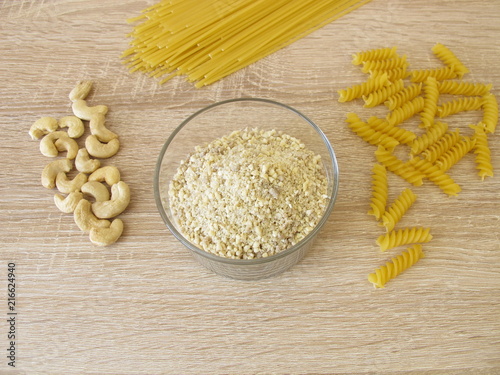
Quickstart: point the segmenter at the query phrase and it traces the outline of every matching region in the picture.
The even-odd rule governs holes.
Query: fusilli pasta
[[[421,172],[432,182],[442,190],[445,194],[450,195],[457,195],[461,191],[461,187],[455,183],[453,179],[448,175],[440,168],[437,165],[433,164],[426,160],[419,157],[414,157],[408,162]]]
[[[437,107],[437,115],[441,118],[453,115],[463,111],[470,111],[477,110],[481,109],[484,101],[483,97],[472,96],[462,97],[448,101]]]
[[[438,43],[432,47],[432,51],[445,65],[449,66],[453,66],[459,78],[462,78],[464,74],[469,73],[469,69],[459,60],[453,52],[441,43]]]
[[[449,80],[445,80],[438,83],[438,89],[441,94],[461,95],[474,96],[482,96],[488,94],[492,88],[492,84],[487,84],[467,82],[461,81]]]
[[[390,171],[401,177],[410,183],[415,186],[421,186],[423,183],[423,174],[416,169],[410,164],[404,162],[399,159],[388,150],[383,147],[384,146],[379,146],[375,153],[377,161],[386,167]]]
[[[422,87],[422,83],[416,83],[408,86],[387,99],[384,103],[389,110],[393,110],[401,106],[405,103],[413,99],[418,96],[421,92]]]
[[[371,116],[367,121],[367,124],[375,130],[386,134],[392,137],[397,140],[401,144],[409,144],[417,137],[416,134],[409,130],[404,129],[390,124],[387,120],[379,118],[375,116]]]
[[[368,275],[368,281],[372,283],[375,288],[384,288],[386,283],[417,263],[420,259],[424,258],[424,255],[421,244],[417,244],[409,248],[396,257],[392,258],[390,262],[386,262],[386,265],[382,266],[375,270],[375,272]]]
[[[403,89],[404,85],[404,80],[400,79],[393,84],[386,86],[367,95],[362,96],[365,103],[363,107],[374,107],[384,102],[385,100],[399,91]]]
[[[383,60],[395,57],[397,54],[397,47],[383,47],[385,48],[374,49],[360,52],[352,55],[353,58],[352,63],[355,65],[360,65],[364,62],[368,61],[372,61]]]
[[[432,239],[432,235],[430,233],[430,228],[418,227],[414,227],[410,228],[407,228],[396,230],[391,231],[378,237],[376,241],[377,245],[379,245],[381,251],[386,251],[386,250],[405,245],[420,243],[424,243],[428,242]]]
[[[386,118],[389,123],[394,126],[400,124],[405,121],[422,111],[424,107],[424,97],[418,96],[412,100],[405,103],[400,107],[393,110],[388,113]]]
[[[424,95],[424,103],[420,116],[422,122],[422,126],[425,128],[431,127],[434,123],[434,119],[436,115],[439,95],[439,92],[437,88],[437,80],[433,77],[428,77],[425,82],[423,87]]]
[[[453,66],[446,66],[440,68],[430,69],[414,70],[410,72],[410,78],[411,82],[425,82],[428,77],[430,76],[434,77],[437,81],[448,80],[457,77],[457,74]]]
[[[388,80],[387,73],[379,75],[375,75],[368,78],[368,80],[360,84],[344,89],[338,90],[339,96],[338,102],[342,102],[351,101],[355,99],[360,98],[364,95],[367,95],[374,91],[381,89],[382,87],[390,85],[392,83]]]
[[[487,133],[494,133],[498,122],[499,113],[498,104],[496,96],[490,93],[483,97],[484,101],[483,106],[483,118],[481,124],[484,126]]]
[[[491,163],[491,152],[488,143],[487,135],[484,128],[481,126],[471,126],[475,131],[474,137],[475,141],[475,146],[474,148],[476,167],[478,170],[478,174],[483,181],[487,177],[493,177],[493,167]]]
[[[431,163],[433,163],[446,152],[457,143],[460,139],[460,131],[456,128],[455,131],[447,133],[436,142],[430,146],[421,153],[421,156]]]
[[[459,161],[468,153],[472,150],[475,144],[475,139],[471,139],[470,137],[465,137],[460,141],[458,142],[438,159],[434,162],[442,171],[447,171],[454,165]]]
[[[369,215],[373,215],[377,220],[381,219],[385,212],[388,193],[387,173],[386,168],[382,165],[377,163],[373,165],[372,184],[372,196],[370,205],[370,209],[368,212]]]
[[[393,69],[404,67],[408,65],[407,60],[407,56],[403,55],[402,57],[397,56],[388,59],[372,61],[365,61],[363,64],[362,72],[366,73],[370,73],[375,71],[389,71]]]
[[[359,136],[365,141],[371,144],[376,145],[381,145],[389,150],[393,150],[399,143],[396,139],[384,133],[377,131],[372,128],[366,123],[359,119],[357,115],[353,113],[348,113],[346,120],[350,129]]]
[[[448,124],[441,122],[436,122],[432,127],[428,128],[426,132],[414,140],[411,145],[411,152],[413,155],[417,155],[439,140],[448,130]]]
[[[401,193],[387,209],[382,216],[382,222],[384,226],[388,232],[392,231],[398,223],[415,201],[417,197],[412,190],[407,188]]]

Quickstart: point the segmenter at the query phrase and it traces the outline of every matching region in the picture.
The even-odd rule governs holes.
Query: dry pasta
[[[488,139],[484,127],[475,125],[477,126],[471,126],[475,132],[474,136],[475,144],[474,148],[476,167],[478,170],[478,174],[483,181],[487,177],[493,177],[493,167],[491,163],[491,152],[488,143]]]
[[[370,205],[370,209],[368,212],[369,215],[373,215],[377,220],[381,220],[385,212],[387,200],[388,192],[387,172],[385,167],[382,165],[377,163],[373,165],[372,184],[372,196]]]
[[[448,124],[441,122],[437,122],[423,134],[414,140],[411,145],[411,153],[414,155],[418,155],[433,144],[437,142],[441,138],[442,138],[448,129]]]
[[[466,97],[462,97],[448,101],[437,107],[437,115],[441,118],[449,116],[465,111],[472,111],[481,109],[484,101],[483,97],[471,96]]]
[[[352,63],[355,65],[360,65],[367,61],[373,61],[389,59],[397,56],[397,47],[384,47],[382,48],[369,50],[360,52],[352,55],[353,58]]]
[[[128,21],[141,23],[136,25],[129,35],[132,39],[130,43],[131,47],[123,53],[124,62],[129,65],[131,71],[142,71],[154,77],[162,77],[162,83],[178,75],[186,75],[188,80],[198,87],[211,84],[232,73],[286,46],[370,1],[366,0],[247,0],[222,1],[202,0],[163,0],[144,10],[142,15]]]
[[[386,134],[392,137],[397,140],[401,144],[409,144],[417,137],[416,134],[409,130],[404,129],[390,124],[387,120],[379,118],[375,116],[371,116],[367,121],[367,124],[375,130]]]
[[[382,103],[395,94],[403,89],[404,85],[404,81],[401,79],[388,86],[386,86],[367,95],[364,95],[363,97],[364,103],[365,101],[364,107],[374,107]]]
[[[457,74],[453,66],[446,66],[440,68],[430,69],[414,70],[410,72],[410,78],[411,82],[425,82],[428,77],[434,77],[438,81],[447,80],[452,79],[457,77]]]
[[[408,86],[387,99],[384,103],[390,111],[400,107],[405,103],[412,100],[419,95],[420,95],[422,87],[422,83],[416,83]]]
[[[449,132],[444,135],[436,142],[430,146],[421,153],[421,156],[431,163],[433,163],[451,148],[459,141],[461,136],[460,132],[457,128],[454,132]]]
[[[379,75],[375,75],[371,77],[366,81],[360,84],[344,89],[338,90],[339,96],[338,102],[342,102],[351,101],[355,99],[360,98],[369,94],[373,92],[391,84],[387,77],[387,72]]]
[[[353,113],[348,113],[346,120],[350,129],[367,142],[374,145],[381,145],[389,150],[393,150],[399,143],[396,139],[384,133],[377,131],[372,128],[366,123],[359,119],[357,115]]]
[[[424,174],[427,179],[428,179],[441,189],[444,193],[450,196],[455,196],[461,191],[461,187],[447,174],[442,169],[426,160],[418,157],[415,157],[408,162]]]
[[[420,243],[424,243],[428,242],[432,239],[432,235],[430,233],[430,228],[418,227],[413,227],[409,228],[405,228],[391,231],[378,237],[376,241],[377,245],[379,246],[381,251],[383,251],[405,245]]]
[[[472,150],[475,144],[475,139],[471,139],[470,137],[465,137],[460,141],[458,142],[438,159],[437,159],[435,163],[438,167],[444,171],[448,170]]]
[[[392,258],[390,262],[386,262],[386,264],[376,269],[375,272],[368,275],[368,281],[372,283],[375,288],[384,288],[386,283],[417,263],[420,259],[424,258],[424,255],[421,244],[417,244],[409,248],[396,257]]]
[[[386,118],[388,122],[392,125],[398,125],[414,116],[419,113],[423,110],[425,105],[425,101],[423,97],[418,96],[412,100],[405,103],[400,107],[393,110],[388,113]]]
[[[432,51],[445,65],[449,66],[453,66],[455,71],[460,79],[464,74],[469,73],[469,69],[460,61],[452,51],[441,43],[437,43],[432,47]]]
[[[492,84],[487,84],[467,82],[461,81],[449,80],[445,80],[438,83],[438,89],[441,94],[461,95],[474,96],[482,96],[488,94],[492,88]]]
[[[386,167],[390,171],[401,177],[411,184],[415,186],[421,186],[423,183],[423,174],[413,167],[410,163],[406,163],[397,158],[396,156],[382,146],[379,146],[375,153],[377,161]]]
[[[424,83],[423,89],[424,93],[424,105],[420,114],[422,125],[425,128],[431,127],[434,123],[434,119],[436,115],[439,95],[439,92],[437,88],[437,80],[433,77],[428,77]]]
[[[408,66],[407,59],[406,55],[402,56],[403,57],[396,56],[388,59],[371,61],[365,61],[363,64],[362,72],[367,73],[383,71],[388,71],[399,68],[406,67]]]
[[[482,98],[484,99],[483,108],[483,118],[480,125],[483,125],[487,133],[494,133],[498,122],[499,114],[498,103],[495,95],[491,94],[487,94]]]
[[[411,189],[407,188],[400,194],[386,210],[382,217],[382,221],[383,225],[386,229],[389,232],[393,230],[397,224],[413,204],[416,200],[417,197]]]

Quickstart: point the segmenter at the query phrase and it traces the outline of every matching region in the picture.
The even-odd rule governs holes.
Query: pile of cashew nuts
[[[84,232],[89,234],[90,241],[99,246],[107,246],[117,241],[123,232],[123,221],[117,217],[126,209],[130,201],[130,190],[127,184],[121,180],[120,172],[117,167],[110,165],[102,166],[100,159],[108,159],[117,153],[120,145],[118,135],[106,128],[105,119],[108,109],[106,105],[88,106],[86,99],[92,87],[92,81],[80,81],[69,94],[74,115],[63,117],[58,120],[52,117],[43,117],[34,122],[30,129],[29,134],[33,140],[40,140],[40,150],[42,155],[54,158],[65,152],[65,158],[59,158],[51,162],[42,170],[41,183],[45,188],[58,190],[54,197],[55,204],[60,211],[73,214],[76,225]],[[90,133],[85,140],[85,147],[80,148],[77,141],[85,132],[84,121],[88,122]],[[69,179],[68,174],[76,169],[76,175]]]

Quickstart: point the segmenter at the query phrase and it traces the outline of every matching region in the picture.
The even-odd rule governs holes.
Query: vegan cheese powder
[[[318,223],[328,202],[327,189],[327,180],[320,156],[307,149],[298,139],[274,130],[244,129],[215,140],[205,146],[198,146],[180,165],[169,186],[169,195],[171,210],[183,235],[192,243],[208,252],[227,258],[240,259],[252,259],[270,256],[288,248],[304,238]]]

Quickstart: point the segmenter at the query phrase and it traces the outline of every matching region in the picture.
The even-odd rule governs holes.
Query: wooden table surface
[[[180,76],[164,85],[140,73],[130,74],[119,57],[128,46],[132,26],[125,22],[155,1],[4,0],[0,2],[0,153],[2,182],[0,186],[0,296],[2,316],[0,326],[0,373],[30,374],[422,374],[500,374],[500,138],[497,133],[489,137],[495,176],[482,181],[477,175],[473,154],[468,155],[448,172],[463,189],[457,197],[448,197],[430,182],[413,190],[419,197],[400,225],[430,227],[434,238],[424,246],[426,257],[383,289],[373,289],[366,276],[399,252],[394,249],[382,254],[374,241],[383,231],[367,212],[371,195],[371,175],[375,148],[351,132],[344,121],[347,112],[356,112],[364,119],[378,110],[363,107],[362,102],[339,103],[337,90],[362,82],[364,74],[350,62],[353,52],[395,45],[415,69],[440,67],[431,49],[438,42],[450,47],[471,71],[463,80],[493,84],[492,93],[500,96],[500,1],[375,0],[291,45],[206,88],[196,89]],[[269,98],[297,108],[323,128],[335,149],[341,173],[339,194],[334,211],[311,252],[300,263],[280,276],[253,282],[238,281],[215,275],[197,263],[168,231],[156,209],[153,193],[153,174],[157,156],[166,138],[184,118],[212,102],[239,97]],[[38,142],[31,140],[27,132],[34,121],[43,116],[61,117],[72,114],[68,94],[78,80],[93,80],[94,86],[89,102],[108,105],[107,126],[120,136],[121,150],[105,163],[117,165],[132,191],[131,205],[121,216],[126,226],[122,238],[111,247],[95,247],[74,223],[72,215],[59,212],[52,201],[54,192],[41,187],[40,174],[49,159],[40,154]],[[8,313],[8,263],[15,263],[15,321]],[[479,111],[450,117],[449,124],[466,132],[470,123],[481,120]],[[393,198],[408,184],[391,174],[389,196]],[[9,365],[10,341],[14,341],[15,368]],[[14,329],[15,340],[7,338]]]

